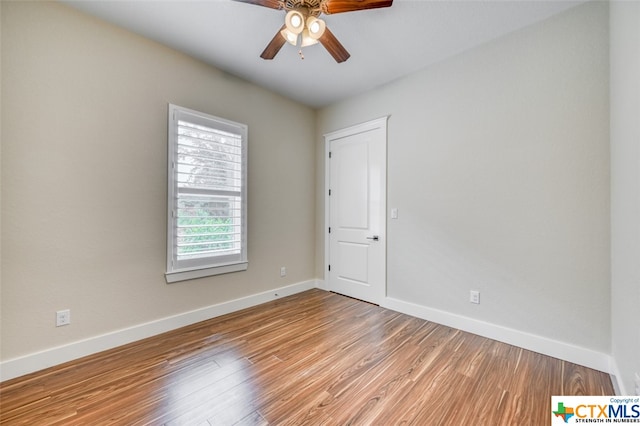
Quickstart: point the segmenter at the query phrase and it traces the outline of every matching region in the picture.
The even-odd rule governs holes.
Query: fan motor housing
[[[306,16],[312,16],[316,17],[323,13],[322,6],[324,2],[323,0],[284,0],[284,9],[288,11],[293,10],[298,10],[302,12]]]

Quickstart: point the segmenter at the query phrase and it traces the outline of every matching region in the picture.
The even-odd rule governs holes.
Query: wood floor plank
[[[344,353],[338,366],[331,366],[342,371],[337,377],[326,376],[332,380],[317,381],[313,382],[313,386],[304,383],[301,389],[296,394],[301,391],[310,393],[312,395],[318,392],[318,388],[323,387],[334,399],[347,392],[355,386],[362,375],[367,373],[373,365],[377,365],[385,354],[385,342],[396,337],[404,325],[403,320],[407,321],[411,318],[392,313],[379,323],[374,325],[373,338],[367,333],[342,349]],[[299,398],[291,398],[287,405],[274,406],[270,405],[262,411],[266,418],[275,422],[281,421],[285,418],[290,417],[292,412],[298,412],[307,403]],[[365,345],[372,342],[377,345],[368,345],[364,351],[353,351],[353,345]]]
[[[173,426],[187,424],[192,424],[197,421],[204,421],[211,417],[211,413],[222,412],[227,414],[225,421],[216,424],[232,424],[241,420],[257,409],[251,402],[255,384],[257,379],[266,370],[270,368],[279,368],[283,362],[275,357],[269,359],[264,361],[258,366],[252,363],[247,364],[232,378],[226,377],[222,386],[219,382],[214,380],[207,386],[195,389],[193,387],[191,392],[176,399],[171,410],[166,410],[156,423],[162,423],[168,426]]]
[[[0,384],[0,425],[97,425],[322,425],[355,424],[476,425],[549,424],[549,403],[552,395],[608,395],[614,392],[607,374],[328,292],[313,290],[195,324]]]

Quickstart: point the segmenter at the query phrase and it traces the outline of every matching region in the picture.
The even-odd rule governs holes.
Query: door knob
[[[366,238],[374,241],[378,241],[379,240],[379,236],[375,235],[371,237],[366,237]]]

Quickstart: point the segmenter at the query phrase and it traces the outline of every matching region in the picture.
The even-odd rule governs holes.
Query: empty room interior
[[[640,395],[640,1],[419,1],[415,0],[1,1],[0,177],[0,424],[183,424],[206,425],[290,424],[545,425],[552,421],[552,395]]]

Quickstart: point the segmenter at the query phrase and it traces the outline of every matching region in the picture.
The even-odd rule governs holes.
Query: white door
[[[324,135],[328,151],[327,182],[329,189],[327,193],[328,215],[328,287],[332,291],[373,303],[381,304],[386,293],[386,173],[387,117]]]

